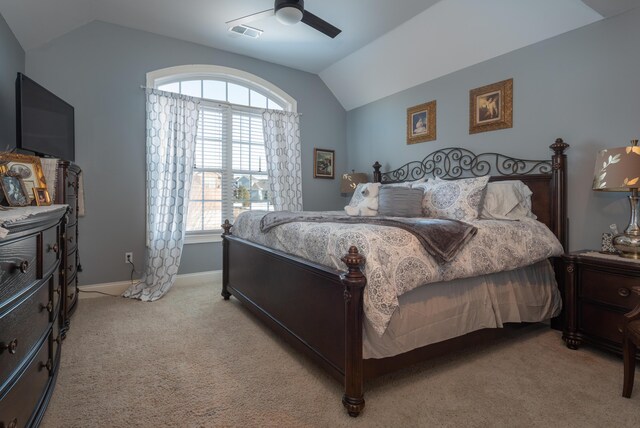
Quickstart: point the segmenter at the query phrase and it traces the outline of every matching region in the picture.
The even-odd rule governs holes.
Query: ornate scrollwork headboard
[[[524,182],[533,190],[532,209],[540,221],[546,224],[556,235],[566,250],[568,241],[566,202],[566,156],[564,152],[569,146],[559,138],[550,147],[554,153],[550,160],[535,160],[521,159],[497,153],[486,153],[476,154],[466,148],[447,148],[434,151],[421,160],[410,162],[396,169],[384,173],[380,172],[381,164],[376,161],[374,165],[374,182],[389,183],[418,180],[425,177],[430,178],[452,179],[490,175],[492,181],[519,179]]]

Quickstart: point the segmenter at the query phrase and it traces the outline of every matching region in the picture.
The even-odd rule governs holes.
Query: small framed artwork
[[[22,177],[9,173],[2,176],[0,180],[0,185],[1,187],[8,205],[13,207],[20,206],[27,206],[32,202],[27,195],[27,193]]]
[[[509,128],[513,128],[513,79],[508,79],[503,81],[477,88],[470,91],[470,104],[469,133],[471,134]]]
[[[334,179],[335,175],[334,171],[335,167],[335,154],[334,150],[329,150],[314,148],[314,178],[323,178]]]
[[[46,206],[51,205],[51,200],[47,188],[42,187],[40,188],[33,188],[34,198],[37,206]]]
[[[39,157],[5,152],[0,154],[0,173],[10,173],[15,176],[22,178],[26,191],[27,198],[31,201],[34,188],[46,187],[46,182]]]
[[[434,99],[433,101],[412,107],[407,109],[407,144],[413,144],[421,142],[432,141],[436,139],[436,102]]]

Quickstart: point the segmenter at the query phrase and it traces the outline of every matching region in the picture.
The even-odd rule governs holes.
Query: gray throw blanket
[[[327,212],[302,212],[279,211],[267,213],[261,220],[260,228],[263,233],[279,225],[292,222],[307,222],[364,223],[385,226],[398,227],[411,233],[417,238],[427,252],[440,264],[451,261],[471,238],[476,234],[477,230],[475,226],[457,220],[447,219],[425,218],[375,217],[358,217],[341,214],[327,214]]]

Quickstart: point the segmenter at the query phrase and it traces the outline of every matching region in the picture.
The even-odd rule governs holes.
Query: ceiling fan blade
[[[228,21],[225,23],[234,26],[244,24],[274,15],[274,8],[248,15],[243,17]]]
[[[341,30],[325,21],[313,14],[306,10],[305,10],[301,21],[306,24],[332,38],[334,38],[341,33]]]

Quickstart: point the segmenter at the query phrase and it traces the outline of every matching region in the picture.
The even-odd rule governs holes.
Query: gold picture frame
[[[51,205],[52,201],[51,202],[50,196],[46,187],[37,187],[33,189],[34,198],[37,206],[46,206]]]
[[[32,202],[33,189],[47,187],[45,178],[39,157],[21,154],[5,152],[0,152],[0,173],[3,174],[11,173],[22,178],[23,183],[26,189],[26,197]]]
[[[407,144],[412,144],[436,140],[436,101],[435,100],[412,107],[407,109],[407,123],[406,127],[407,139]]]
[[[470,90],[469,121],[469,133],[472,134],[509,128],[513,128],[513,78],[474,89]]]
[[[335,151],[331,150],[314,148],[314,178],[320,178],[335,179]]]
[[[6,201],[7,205],[13,207],[21,207],[30,205],[31,201],[22,179],[19,175],[9,172],[0,176],[0,186],[2,189],[4,196],[4,201]]]

